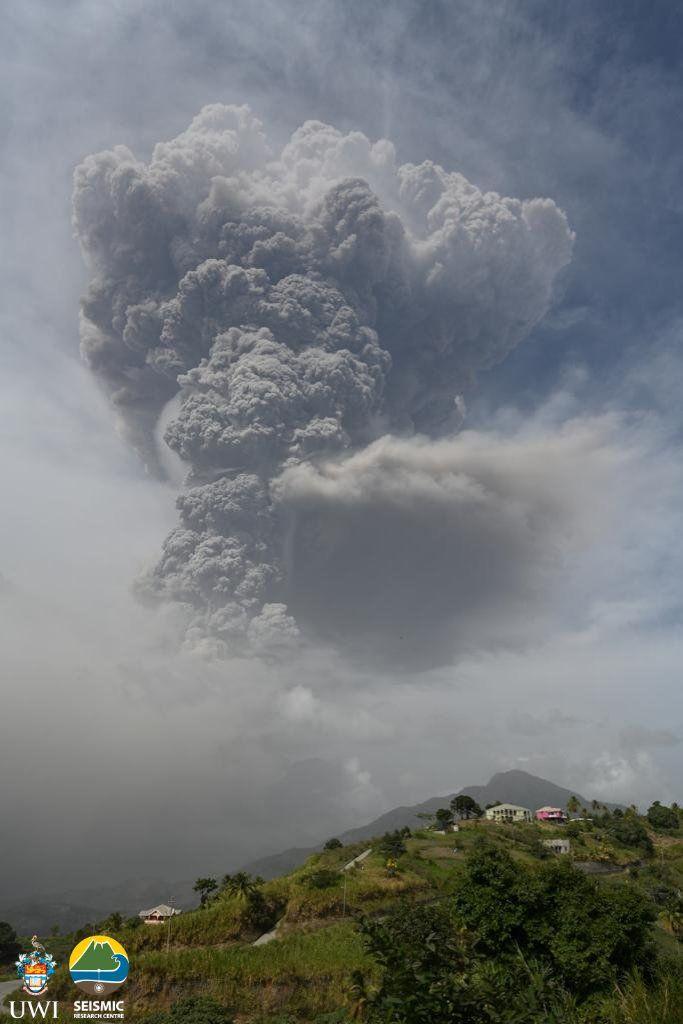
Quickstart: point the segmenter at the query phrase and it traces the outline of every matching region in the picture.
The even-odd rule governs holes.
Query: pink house
[[[561,808],[548,806],[544,806],[535,811],[535,818],[540,821],[544,821],[552,823],[557,823],[564,824],[567,820],[567,813]]]

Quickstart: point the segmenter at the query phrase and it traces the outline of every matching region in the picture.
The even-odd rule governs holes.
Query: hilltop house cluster
[[[542,807],[533,812],[529,808],[507,803],[501,803],[488,808],[484,812],[485,819],[501,823],[511,823],[530,822],[535,820],[553,824],[564,824],[568,819],[568,815],[562,808],[547,806]]]
[[[565,824],[568,820],[568,815],[562,807],[544,806],[533,812],[529,808],[508,803],[500,803],[489,807],[484,812],[484,819],[501,824],[516,823],[530,823],[534,820],[551,824]],[[543,840],[543,844],[552,852],[556,854],[570,854],[570,843],[569,839],[554,837]],[[438,830],[444,835],[446,831],[457,832],[461,826],[454,820],[446,829]]]

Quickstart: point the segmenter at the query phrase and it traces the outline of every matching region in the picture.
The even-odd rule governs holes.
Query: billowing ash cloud
[[[382,438],[346,459],[289,467],[273,485],[281,506],[290,514],[288,580],[290,605],[296,616],[315,625],[317,633],[341,645],[350,637],[366,658],[378,653],[410,667],[440,664],[454,654],[540,639],[547,630],[549,609],[543,607],[550,579],[566,576],[567,562],[586,547],[604,526],[605,513],[590,500],[607,482],[615,493],[616,456],[602,424],[571,425],[538,436],[507,438],[468,431],[444,440]]]
[[[307,566],[298,564],[325,525],[302,506],[304,488],[290,501],[292,478],[315,480],[319,466],[341,462],[386,435],[438,437],[454,432],[462,420],[463,398],[477,373],[506,357],[548,309],[554,277],[570,258],[572,239],[564,214],[548,199],[521,201],[481,192],[462,177],[431,163],[397,165],[393,145],[310,121],[297,130],[279,155],[271,153],[261,126],[247,107],[207,106],[179,137],[156,147],[148,165],[122,147],[86,158],[75,173],[74,223],[92,274],[82,314],[82,348],[86,361],[111,396],[126,434],[153,470],[161,472],[153,428],[170,399],[176,398],[177,412],[165,431],[165,442],[188,466],[187,488],[178,499],[180,525],[166,540],[161,558],[139,585],[149,599],[179,602],[187,613],[187,640],[221,651],[288,645],[320,618],[314,595],[300,596]],[[417,502],[413,521],[406,503],[400,543],[425,534]],[[369,557],[382,532],[376,523],[358,542]],[[457,500],[455,516],[469,534],[468,516],[478,512]],[[453,583],[452,615],[468,601]],[[327,585],[320,598],[327,601],[335,588]]]

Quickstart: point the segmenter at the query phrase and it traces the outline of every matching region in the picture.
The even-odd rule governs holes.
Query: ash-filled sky
[[[183,878],[230,869],[253,856],[318,841],[383,811],[520,767],[596,797],[631,802],[681,798],[681,511],[682,260],[681,143],[672,130],[683,96],[677,69],[683,16],[670,5],[514,2],[278,3],[27,2],[10,5],[2,38],[2,328],[0,396],[0,599],[2,892],[88,886],[132,876]]]

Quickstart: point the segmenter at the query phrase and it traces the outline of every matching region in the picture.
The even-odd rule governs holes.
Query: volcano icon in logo
[[[124,947],[116,940],[107,936],[95,935],[84,939],[73,949],[69,961],[69,968],[72,979],[79,988],[91,995],[107,996],[116,991],[126,980],[129,970],[129,961]]]

